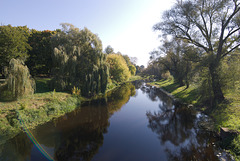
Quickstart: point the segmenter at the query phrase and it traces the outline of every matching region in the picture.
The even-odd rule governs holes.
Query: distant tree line
[[[14,27],[10,25],[4,26],[0,26],[0,77],[9,79],[21,74],[19,73],[28,73],[23,79],[32,79],[29,75],[28,70],[33,77],[38,76],[50,77],[52,78],[49,85],[52,90],[54,89],[58,91],[70,91],[74,88],[80,89],[82,95],[87,96],[92,96],[100,93],[104,93],[110,83],[120,83],[127,80],[138,72],[138,67],[136,64],[136,58],[131,58],[126,55],[122,55],[120,52],[114,53],[114,49],[109,45],[103,52],[102,43],[98,36],[86,28],[82,29],[77,28],[71,24],[61,23],[62,29],[57,29],[53,31],[46,30],[42,31],[38,31],[34,29],[30,29],[26,26],[20,26]],[[6,86],[6,83],[3,89],[14,90],[9,88],[10,80]],[[12,67],[17,66],[18,63],[19,68],[10,69]],[[13,96],[17,98],[19,96],[15,95]]]

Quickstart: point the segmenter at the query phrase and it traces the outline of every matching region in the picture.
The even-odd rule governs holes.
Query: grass
[[[117,87],[123,83],[130,82],[138,80],[143,80],[144,78],[140,76],[136,75],[137,76],[131,76],[128,81],[123,82],[119,83],[110,81],[107,86],[107,88],[106,93],[112,90]]]
[[[48,86],[48,82],[52,79],[48,78],[38,78],[34,79],[36,80],[36,93],[43,93],[51,91],[50,90]]]
[[[226,92],[225,97],[226,101],[218,105],[219,106],[210,113],[210,114],[213,119],[214,117],[215,122],[215,126],[217,130],[218,129],[221,127],[225,127],[229,129],[230,130],[236,131],[240,133],[240,91],[232,90],[233,91],[230,90]],[[222,143],[221,146],[226,149],[232,154],[235,156],[235,159],[240,161],[240,135],[239,135],[235,137]]]
[[[27,128],[33,128],[40,124],[47,122],[68,112],[72,111],[80,105],[80,102],[86,101],[90,99],[88,99],[81,97],[74,96],[68,93],[60,92],[50,91],[48,87],[49,78],[36,78],[36,93],[32,95],[25,96],[18,100],[9,102],[10,101],[0,101],[0,145],[7,140],[13,137],[20,132],[23,126],[20,122],[23,122]],[[109,91],[120,85],[118,84],[113,84],[109,86],[108,92]],[[139,76],[135,76],[130,79],[131,81],[141,79]],[[91,99],[95,99],[99,96],[95,96],[97,97]]]
[[[140,76],[138,75],[134,76],[131,76],[129,79],[130,83],[132,81],[140,80],[144,79]]]
[[[50,79],[36,79],[36,94],[26,96],[16,101],[8,102],[0,102],[0,145],[7,140],[13,137],[20,132],[23,127],[20,120],[25,124],[27,128],[33,128],[40,124],[42,124],[62,115],[66,113],[72,111],[79,106],[82,99],[83,98],[75,97],[68,93],[49,91],[47,83]]]
[[[209,114],[213,119],[214,120],[215,130],[219,131],[220,127],[226,127],[230,130],[240,132],[240,94],[239,87],[235,88],[239,90],[228,90],[224,93],[226,101],[222,103],[217,105]],[[204,107],[205,105],[200,102],[200,93],[199,95],[197,86],[190,85],[190,86],[187,90],[185,86],[180,87],[176,82],[175,84],[173,80],[162,80],[158,81],[149,83],[151,85],[162,88],[170,93],[177,98],[188,104],[201,105]],[[221,143],[222,147],[226,149],[233,155],[234,155],[236,160],[240,160],[240,135],[236,135],[236,136],[225,142]]]
[[[158,87],[160,87],[170,93],[176,98],[177,98],[186,103],[191,104],[197,104],[199,99],[198,93],[197,92],[197,88],[195,86],[191,86],[190,84],[190,87],[186,89],[186,86],[180,86],[172,80],[166,79],[168,80],[162,80],[154,82],[148,83],[151,85]]]

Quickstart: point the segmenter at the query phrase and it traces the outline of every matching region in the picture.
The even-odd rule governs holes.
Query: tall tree
[[[50,71],[52,67],[52,60],[51,56],[53,53],[53,52],[50,40],[51,40],[51,36],[56,32],[47,30],[43,31],[38,31],[33,29],[31,32],[28,42],[30,45],[32,49],[28,51],[29,56],[28,61],[27,59],[26,64],[30,70],[30,71],[32,75],[43,74],[50,74]]]
[[[29,29],[25,26],[13,27],[10,25],[6,25],[8,26],[0,26],[0,72],[1,74],[1,70],[4,66],[8,66],[9,63],[12,58],[17,58],[25,61],[28,56],[28,49],[30,49],[31,48],[29,44],[27,43],[29,34],[30,33]]]
[[[52,72],[54,76],[52,80],[52,88],[55,88],[57,90],[71,90],[74,86],[80,88],[82,95],[87,96],[91,96],[100,93],[104,93],[106,89],[107,85],[108,77],[108,65],[106,62],[106,54],[103,54],[102,49],[102,44],[100,39],[94,34],[86,28],[82,30],[79,29],[70,24],[62,24],[62,31],[57,32],[55,36],[52,37],[52,43],[54,50],[52,57],[53,61],[53,68]]]
[[[196,46],[200,50],[206,53],[202,55],[202,61],[205,61],[208,67],[211,76],[213,93],[214,93],[214,102],[221,102],[224,98],[224,96],[221,88],[218,70],[221,61],[225,56],[230,54],[240,46],[240,37],[239,33],[240,29],[240,16],[239,12],[240,8],[240,4],[239,0],[218,0],[220,1],[212,0],[186,0],[182,1],[178,1],[173,8],[165,12],[163,16],[163,20],[159,23],[153,26],[155,30],[161,30],[163,35],[172,35],[172,36],[186,41]]]

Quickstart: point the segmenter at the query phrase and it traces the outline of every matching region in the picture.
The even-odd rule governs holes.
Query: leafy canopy
[[[53,70],[52,70],[54,77],[52,81],[52,88],[59,90],[66,90],[70,91],[74,87],[78,87],[81,91],[83,95],[88,96],[94,95],[98,93],[104,93],[106,89],[107,85],[108,75],[108,66],[106,62],[106,55],[102,51],[102,45],[101,41],[98,37],[85,27],[82,31],[70,24],[62,24],[62,30],[57,32],[52,38],[51,42],[52,42],[54,50],[52,57],[53,61]]]
[[[129,69],[125,60],[122,55],[118,54],[110,54],[108,55],[107,56],[107,62],[109,63],[110,67],[110,78],[115,81],[117,82],[121,82],[126,81],[130,78],[131,74],[129,71]]]
[[[28,50],[32,48],[30,46],[28,43],[28,38],[30,33],[28,28],[25,26],[13,27],[10,25],[6,25],[8,26],[0,26],[0,69],[5,66],[8,66],[9,63],[12,58],[17,58],[22,60],[25,61],[28,56]]]

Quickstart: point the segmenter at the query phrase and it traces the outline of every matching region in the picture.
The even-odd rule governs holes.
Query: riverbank
[[[22,128],[25,127],[28,129],[31,129],[39,125],[47,122],[53,119],[63,115],[66,113],[70,112],[80,106],[81,100],[80,98],[71,96],[71,94],[57,92],[53,92],[41,93],[35,94],[31,96],[27,96],[17,101],[11,102],[0,102],[0,144],[13,137],[18,134],[22,130],[27,130]]]
[[[159,80],[161,81],[157,81],[149,83],[148,84],[161,88],[165,90],[170,93],[176,98],[187,104],[191,104],[196,107],[202,111],[206,112],[214,121],[213,123],[213,127],[215,132],[220,133],[220,127],[222,127],[226,128],[230,131],[235,131],[236,133],[240,132],[240,91],[225,91],[225,95],[226,101],[220,104],[218,104],[216,108],[212,110],[207,110],[209,105],[207,104],[203,104],[200,100],[199,90],[197,86],[191,85],[186,90],[186,86],[184,86],[180,87],[179,84],[173,82],[173,80]],[[233,155],[235,156],[236,160],[240,160],[240,135],[238,134],[223,140],[224,141],[220,142],[220,146],[225,149]]]
[[[90,99],[78,96],[75,96],[69,93],[61,92],[49,91],[48,84],[49,78],[42,78],[40,79],[36,79],[36,87],[37,85],[36,93],[32,95],[26,96],[16,101],[7,102],[1,101],[0,102],[0,145],[4,143],[7,140],[15,136],[23,130],[27,130],[23,128],[32,129],[41,124],[43,124],[55,118],[57,118],[80,107],[81,103],[83,103],[90,100],[99,98],[104,96],[102,95],[96,96]],[[138,80],[142,78],[134,75],[129,81]],[[107,93],[108,92],[121,85],[117,84],[108,89]]]

